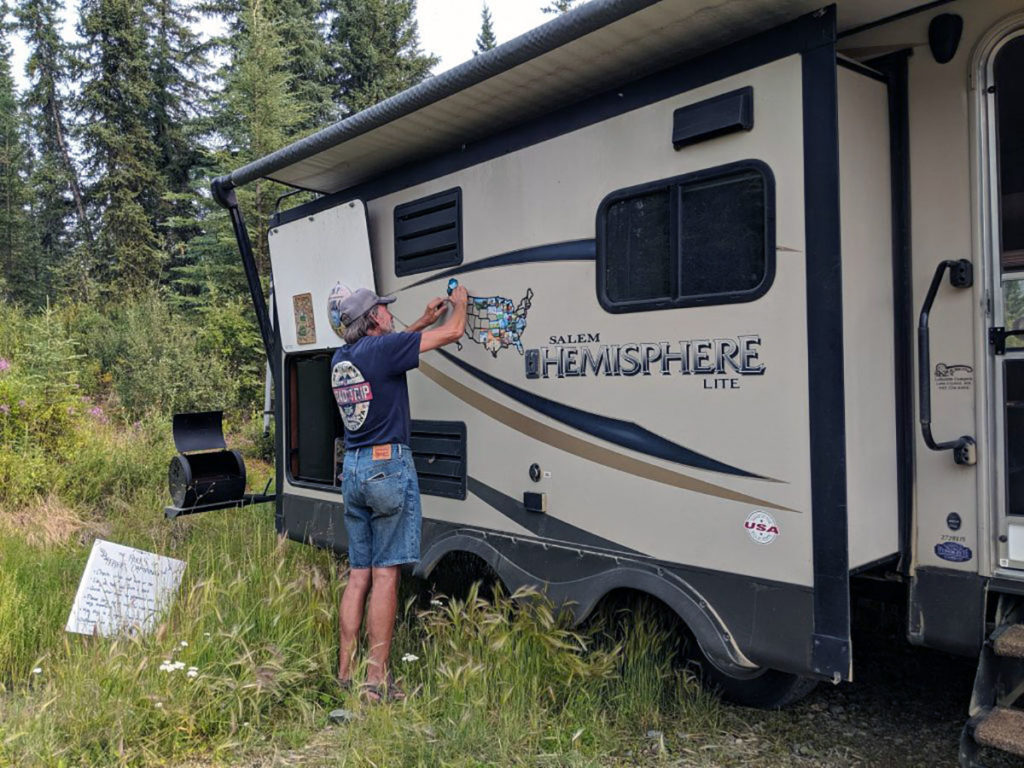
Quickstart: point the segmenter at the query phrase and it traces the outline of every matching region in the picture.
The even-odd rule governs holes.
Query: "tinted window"
[[[626,301],[634,299],[668,298],[673,295],[675,283],[672,261],[664,256],[670,251],[669,228],[669,190],[661,190],[618,201],[609,206],[607,213],[607,238],[616,243],[615,256],[606,262],[609,297],[614,301]]]
[[[610,311],[630,311],[753,300],[764,293],[770,285],[774,271],[774,192],[771,171],[760,162],[747,161],[614,192],[603,201],[598,216],[598,292],[602,305]]]

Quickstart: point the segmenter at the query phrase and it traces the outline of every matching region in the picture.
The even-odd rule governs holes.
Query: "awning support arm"
[[[273,360],[274,338],[266,302],[254,257],[251,242],[239,207],[236,193],[227,177],[218,177],[211,183],[211,189],[214,199],[229,212],[236,240],[238,246],[266,355],[275,385],[277,373]]]

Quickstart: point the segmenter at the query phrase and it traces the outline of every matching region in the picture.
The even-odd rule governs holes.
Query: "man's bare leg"
[[[400,570],[398,566],[372,569],[372,589],[370,593],[368,614],[369,658],[367,673],[367,684],[375,686],[387,681],[388,660],[390,652],[397,609],[397,589],[400,577]]]
[[[351,680],[352,674],[351,668],[365,606],[366,597],[371,585],[371,569],[366,568],[350,569],[348,582],[343,592],[339,609],[339,652],[338,679],[342,681]]]

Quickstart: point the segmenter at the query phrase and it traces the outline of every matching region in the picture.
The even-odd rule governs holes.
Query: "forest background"
[[[78,5],[75,41],[62,38],[64,5],[58,0],[1,0],[0,5],[0,299],[29,313],[54,307],[82,352],[96,358],[105,389],[98,393],[133,418],[149,407],[250,409],[259,405],[263,377],[260,345],[229,220],[209,196],[209,180],[428,78],[438,59],[419,50],[415,0],[84,0]],[[286,187],[260,180],[239,192],[262,277],[269,278],[265,224]],[[191,376],[209,366],[220,376],[158,390],[133,391],[125,379]],[[14,34],[28,47],[24,86],[19,94],[11,67]],[[497,44],[488,8],[483,4],[476,53]],[[145,347],[133,348],[129,315],[152,332]],[[184,367],[139,373],[165,351]],[[214,20],[224,34],[205,40],[197,29],[201,20]],[[553,13],[567,11],[573,3],[560,0],[544,8]]]

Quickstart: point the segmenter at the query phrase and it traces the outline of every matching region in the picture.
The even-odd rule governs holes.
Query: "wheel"
[[[718,692],[723,699],[739,705],[763,709],[781,709],[798,701],[811,692],[817,685],[817,680],[776,670],[768,669],[753,677],[739,678],[728,676],[706,661],[701,665],[701,679],[705,686]]]

